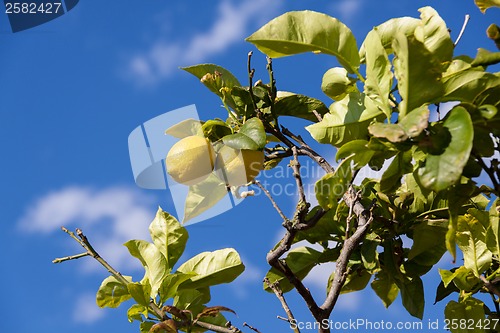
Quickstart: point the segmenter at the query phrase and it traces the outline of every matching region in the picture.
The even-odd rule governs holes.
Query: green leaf
[[[168,271],[170,271],[173,267],[184,251],[188,238],[188,234],[184,227],[183,228],[176,218],[159,208],[154,219],[149,227],[149,231],[154,244],[166,258]]]
[[[361,257],[363,264],[365,268],[370,274],[374,274],[380,271],[379,254],[376,248],[380,245],[380,241],[376,240],[378,236],[375,234],[368,234],[365,239],[361,245]]]
[[[222,94],[220,91],[222,87],[226,87],[231,88],[234,86],[241,86],[241,85],[235,76],[231,72],[224,68],[220,66],[212,64],[201,64],[197,65],[180,68],[190,73],[200,79],[203,84],[213,92],[222,98]]]
[[[410,314],[415,317],[422,319],[425,305],[423,284],[421,279],[418,277],[414,277],[410,280],[406,280],[399,285],[401,292],[402,301],[403,305]]]
[[[128,290],[130,294],[137,303],[143,306],[148,307],[151,299],[150,297],[151,293],[151,287],[149,283],[146,278],[145,283],[129,283],[127,286]]]
[[[178,268],[178,272],[185,273],[196,273],[197,275],[187,280],[181,284],[182,288],[200,288],[224,283],[228,283],[232,281],[243,272],[245,267],[241,261],[238,253],[233,248],[227,248],[211,252],[203,252],[190,259],[184,263]]]
[[[416,28],[422,22],[418,19],[410,17],[402,17],[400,18],[394,18],[389,20],[374,28],[377,32],[380,38],[382,44],[387,53],[390,54],[392,53],[392,42],[396,36],[401,33],[408,37],[413,35]],[[366,52],[366,47],[364,42],[360,49],[360,56],[364,60]]]
[[[323,76],[321,87],[322,90],[326,95],[334,100],[340,100],[344,98],[349,92],[354,92],[358,89],[355,85],[357,79],[350,78],[346,69],[342,67],[335,67],[328,70]]]
[[[232,134],[232,128],[223,121],[219,119],[212,119],[207,121],[202,125],[202,129],[204,136],[210,140],[210,141],[215,142],[227,135]]]
[[[382,301],[385,307],[388,308],[393,302],[396,298],[399,292],[399,288],[397,286],[395,282],[386,271],[382,270],[376,274],[375,279],[371,282],[371,287]]]
[[[128,320],[129,322],[133,322],[135,320],[142,322],[143,322],[144,318],[148,318],[148,307],[143,305],[138,304],[134,304],[128,309],[127,314]]]
[[[317,265],[319,264],[319,258],[321,257],[322,253],[311,248],[304,246],[290,250],[285,260],[287,264],[297,278],[301,280],[306,277],[309,272]],[[293,287],[287,279],[282,273],[273,268],[265,275],[271,283],[279,283],[280,288],[283,292],[287,292],[293,289]],[[264,283],[264,289],[269,292],[272,292],[270,288]]]
[[[488,249],[495,255],[500,256],[500,234],[499,213],[497,207],[499,203],[498,197],[492,204],[489,211],[489,226],[487,227],[487,231],[486,236]]]
[[[490,89],[500,85],[500,77],[494,74],[485,72],[480,67],[473,67],[461,59],[455,59],[452,64],[443,75],[444,94],[433,102],[457,101],[468,102],[472,103],[478,95]]]
[[[370,280],[372,275],[365,270],[361,270],[359,271],[354,271],[348,275],[344,284],[341,290],[341,294],[344,294],[357,291],[363,290],[368,284]],[[334,280],[335,272],[332,272],[328,280],[327,289],[326,288],[327,294],[330,289],[331,285]]]
[[[322,121],[308,126],[305,129],[312,135],[314,139],[320,143],[327,143],[335,146],[340,147],[346,143],[355,140],[368,138],[368,127],[371,121],[383,113],[374,114],[367,112],[363,104],[364,98],[362,94],[356,93],[351,93],[341,100],[334,103],[330,106],[330,113],[325,114]]]
[[[117,280],[114,276],[110,276],[103,280],[97,292],[96,299],[97,305],[102,308],[107,307],[116,308],[123,302],[128,300],[132,297],[129,292],[126,285]],[[131,282],[133,280],[129,275],[124,277]]]
[[[278,97],[276,99],[274,106],[274,111],[277,116],[289,116],[301,118],[316,122],[317,118],[312,112],[315,111],[322,115],[328,112],[328,109],[324,103],[317,99],[303,95],[283,92],[278,92]]]
[[[228,194],[225,184],[216,175],[212,173],[206,179],[199,183],[191,186],[189,188],[188,194],[185,201],[185,205],[183,223],[185,223],[211,208]]]
[[[140,324],[140,333],[150,333],[151,328],[155,325],[155,322],[145,321]]]
[[[354,163],[353,169],[359,169],[368,164],[371,159],[376,152],[368,148],[368,141],[364,140],[354,140],[345,144],[337,150],[336,159],[337,163],[341,159],[345,159],[351,156]]]
[[[481,301],[472,297],[469,297],[459,302],[450,301],[445,308],[445,317],[450,323],[449,327],[452,333],[482,332],[485,330],[477,327],[476,324],[483,323],[485,322],[484,303]],[[475,323],[469,330],[470,325],[469,323]],[[460,325],[460,323],[468,323],[468,325]]]
[[[500,7],[500,0],[475,0],[475,2],[476,6],[480,9],[482,13],[485,13],[487,9],[491,8],[492,7]]]
[[[380,182],[380,191],[387,194],[391,193],[401,186],[401,178],[406,174],[411,173],[413,169],[412,160],[412,150],[399,152],[394,158],[387,169],[383,172]]]
[[[464,257],[464,266],[473,271],[478,278],[485,270],[489,268],[492,262],[492,254],[488,249],[486,243],[486,229],[480,221],[470,214],[466,214],[465,216],[459,216],[457,230],[457,244],[463,253]]]
[[[436,155],[428,154],[424,165],[417,170],[417,180],[423,187],[433,190],[437,192],[445,189],[457,182],[460,178],[469,157],[473,143],[473,127],[470,115],[463,107],[458,106],[451,110],[444,121],[444,128],[448,131],[451,136],[451,140],[443,153]]]
[[[369,32],[363,44],[366,48],[365,59],[366,57],[366,79],[364,87],[365,98],[364,103],[369,112],[374,113],[383,112],[389,120],[392,113],[392,111],[389,100],[389,95],[391,88],[393,75],[391,71],[391,65],[379,35],[376,29]]]
[[[471,64],[473,66],[486,66],[493,65],[499,63],[500,63],[500,52],[491,52],[485,49],[481,48],[478,49],[478,50],[475,58]]]
[[[263,124],[261,120],[255,117],[246,121],[240,129],[238,133],[233,134],[225,136],[223,139],[223,143],[235,149],[239,149],[260,150],[264,148],[267,142],[267,138]]]
[[[446,297],[450,295],[454,292],[458,292],[460,291],[456,286],[456,285],[452,283],[445,287],[444,283],[445,282],[441,281],[436,290],[435,302],[433,303],[435,304],[446,298]]]
[[[400,120],[398,124],[375,123],[371,124],[368,128],[370,133],[375,137],[384,138],[394,143],[403,142],[409,139],[418,137],[422,132],[422,131],[428,127],[429,114],[430,114],[428,107],[425,105],[414,110],[410,113],[403,117],[400,115]]]
[[[468,292],[474,292],[478,290],[482,285],[481,280],[476,276],[472,270],[462,266],[456,269],[452,269],[451,271],[439,269],[439,273],[443,282],[445,287],[447,287],[452,283],[459,289]]]
[[[356,41],[350,29],[338,20],[327,15],[312,11],[296,11],[292,12],[288,12],[272,20],[262,27],[256,32],[245,40],[253,44],[262,52],[272,58],[276,58],[306,52],[319,52],[335,56],[341,65],[347,69],[350,73],[356,73],[359,66],[360,62]]]
[[[158,248],[153,244],[143,240],[130,240],[124,244],[128,249],[131,255],[140,260],[145,269],[145,277],[149,280],[151,287],[151,298],[154,298],[157,294],[163,279],[169,272],[170,268],[168,266],[166,258]]]
[[[413,244],[407,258],[421,265],[432,266],[438,262],[446,251],[445,241],[445,237],[447,230],[447,225],[441,225],[435,226],[425,222],[418,225],[413,232]]]
[[[350,164],[350,158],[342,162],[337,168],[333,174],[329,173],[325,175],[315,183],[315,192],[318,203],[323,209],[327,210],[336,206],[338,201],[344,194],[347,190],[350,184],[352,177],[352,170]]]
[[[422,42],[425,46],[441,64],[445,64],[444,69],[447,65],[451,60],[453,55],[454,45],[453,41],[451,39],[449,30],[446,25],[446,24],[436,11],[432,7],[427,6],[418,10],[421,14],[421,24],[415,29],[414,34],[416,38]]]
[[[192,311],[195,316],[203,310],[203,305],[209,302],[211,298],[210,291],[209,287],[203,287],[205,288],[191,289],[179,290],[176,294],[174,298],[173,306],[184,310],[188,310]]]
[[[164,303],[167,299],[172,298],[176,295],[179,287],[183,282],[188,280],[196,275],[196,273],[187,273],[187,274],[176,272],[177,273],[167,275],[163,280],[159,290],[160,298],[160,303]]]
[[[181,139],[189,136],[196,135],[203,135],[202,129],[202,124],[200,120],[189,118],[178,123],[168,128],[164,133]]]
[[[395,53],[394,64],[395,75],[398,82],[398,87],[402,100],[399,106],[400,117],[403,117],[411,111],[425,104],[429,103],[443,94],[444,90],[441,80],[442,74],[441,69],[441,65],[430,51],[426,49],[425,45],[420,41],[413,37],[407,37],[401,33],[397,35],[392,44]]]

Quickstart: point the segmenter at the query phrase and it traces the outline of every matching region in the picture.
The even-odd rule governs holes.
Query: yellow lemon
[[[223,180],[227,185],[234,186],[238,186],[246,184],[254,180],[263,168],[264,162],[264,153],[261,151],[234,149],[228,146],[224,146],[220,150],[217,156],[216,163],[216,173],[222,181]]]
[[[166,169],[168,173],[176,182],[187,185],[193,185],[198,183],[207,178],[213,170],[216,156],[215,152],[210,141],[203,137],[197,136],[190,136],[182,139],[172,146],[166,157]]]

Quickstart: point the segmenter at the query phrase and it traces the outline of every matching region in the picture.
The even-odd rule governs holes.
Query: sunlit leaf
[[[391,65],[379,35],[376,29],[369,32],[363,44],[366,48],[365,58],[366,64],[366,79],[364,87],[365,98],[364,103],[369,112],[376,113],[382,111],[389,120],[392,112],[392,111],[389,101],[389,95],[391,88],[393,75],[391,71]]]
[[[128,309],[127,314],[128,320],[129,322],[133,322],[134,320],[141,321],[141,322],[146,318],[148,317],[148,307],[143,305],[138,304],[134,304]]]
[[[475,0],[475,3],[481,11],[481,12],[485,13],[487,9],[491,8],[492,7],[500,7],[500,0]]]
[[[326,95],[334,100],[340,100],[344,98],[349,92],[354,92],[358,89],[355,85],[357,79],[349,77],[348,72],[345,68],[341,67],[335,67],[328,70],[323,76],[321,87],[322,90]]]
[[[258,118],[254,117],[245,122],[245,123],[240,129],[237,133],[226,136],[223,139],[223,143],[235,149],[243,149],[256,150],[263,149],[267,142],[267,138],[262,121]]]
[[[154,244],[166,258],[168,271],[170,271],[184,251],[186,243],[188,238],[188,234],[184,227],[183,228],[176,218],[159,208],[154,219],[149,227],[149,231]]]
[[[185,207],[184,211],[183,224],[211,208],[215,205],[228,194],[225,184],[214,174],[212,174],[201,182],[190,186],[185,202]]]
[[[341,294],[343,294],[363,290],[368,284],[372,276],[370,273],[365,270],[355,271],[348,275],[343,286],[342,285]],[[327,289],[326,287],[327,294],[330,289],[335,277],[335,272],[332,272],[328,280]]]
[[[396,78],[398,82],[399,93],[401,96],[402,100],[399,106],[399,112],[403,117],[411,111],[441,96],[444,91],[441,79],[442,75],[441,69],[441,65],[430,51],[426,49],[425,45],[414,37],[407,37],[401,33],[397,35],[392,44],[395,56],[393,63]]]
[[[201,64],[193,66],[183,67],[182,69],[190,73],[200,79],[203,84],[213,92],[219,96],[222,97],[220,90],[222,87],[226,87],[231,88],[234,86],[241,86],[238,80],[231,72],[224,68],[220,66],[212,64]]]
[[[272,58],[276,58],[306,52],[319,52],[336,56],[340,64],[344,67],[351,73],[356,73],[359,66],[360,62],[356,41],[350,29],[338,20],[327,15],[312,11],[297,11],[286,13],[270,21],[249,37],[246,40],[252,43],[262,52]]]
[[[336,159],[337,162],[342,159],[352,156],[352,160],[354,164],[353,169],[359,169],[367,164],[376,152],[368,148],[368,141],[364,140],[354,140],[345,144],[337,150]]]
[[[496,64],[500,62],[500,52],[491,52],[485,49],[481,48],[479,48],[477,52],[476,56],[471,64],[473,66],[487,66]]]
[[[152,298],[156,296],[163,279],[169,273],[169,268],[167,265],[167,260],[161,251],[153,244],[143,240],[130,240],[124,244],[128,249],[131,255],[139,259],[141,263],[144,267],[146,272],[145,276],[148,278],[151,285],[151,296]]]
[[[379,297],[382,301],[385,307],[388,308],[393,302],[396,298],[399,292],[399,289],[394,281],[386,272],[383,270],[376,274],[375,279],[371,282],[371,287]]]
[[[465,216],[459,216],[457,231],[457,244],[463,253],[464,257],[464,266],[473,271],[478,278],[492,263],[492,254],[488,249],[486,243],[486,230],[483,224],[473,216],[467,213]]]
[[[338,201],[344,194],[347,190],[351,182],[352,176],[352,170],[350,164],[350,159],[343,161],[337,168],[333,174],[329,173],[325,175],[315,183],[315,192],[319,205],[326,210],[330,209],[336,206]]]
[[[131,283],[127,285],[128,290],[130,294],[138,304],[148,307],[150,302],[151,287],[149,283],[146,278],[145,283]]]
[[[196,275],[196,273],[191,273],[183,274],[185,273],[175,272],[177,273],[167,275],[163,280],[159,290],[160,300],[163,304],[167,299],[172,298],[176,295],[180,284]]]
[[[495,255],[500,256],[500,232],[499,213],[497,209],[499,202],[498,197],[492,204],[489,211],[489,225],[487,228],[487,245],[489,250]]]
[[[473,128],[471,119],[469,113],[462,107],[455,107],[447,116],[443,124],[445,128],[451,136],[451,140],[443,153],[436,155],[428,154],[424,165],[417,170],[417,178],[420,184],[427,188],[438,192],[447,188],[458,181],[467,162],[472,148],[473,138]]]
[[[132,298],[128,290],[126,285],[119,281],[113,276],[110,276],[103,280],[97,292],[96,299],[97,305],[102,308],[103,307],[109,307],[114,308],[118,307],[121,303],[131,298]],[[124,277],[132,283],[132,279],[129,275]]]
[[[194,119],[190,118],[182,121],[168,128],[164,133],[181,139],[189,136],[196,135],[204,135],[201,129],[202,125],[201,121]]]
[[[215,285],[223,283],[228,283],[232,281],[244,271],[245,267],[241,261],[239,254],[233,248],[228,248],[219,250],[211,252],[203,252],[195,256],[184,263],[179,267],[177,271],[185,274],[194,273],[198,274],[182,283],[182,288],[201,288]]]

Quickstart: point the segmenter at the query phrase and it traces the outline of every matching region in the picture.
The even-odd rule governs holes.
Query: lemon
[[[216,163],[216,173],[220,179],[230,186],[238,186],[246,184],[254,180],[263,168],[264,162],[264,153],[261,151],[248,150],[244,149],[241,150],[232,148],[228,146],[224,146],[220,150],[217,156]]]
[[[198,183],[207,178],[213,170],[216,156],[214,150],[210,141],[203,137],[199,136],[190,136],[180,140],[172,146],[166,157],[166,168],[167,172],[176,182],[187,185],[193,185]]]

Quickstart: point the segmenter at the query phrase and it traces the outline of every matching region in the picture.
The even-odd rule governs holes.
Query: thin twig
[[[255,112],[257,112],[257,108],[258,109],[254,99],[253,86],[253,79],[255,71],[255,70],[251,68],[251,60],[253,53],[251,50],[248,54],[247,61],[247,66],[249,85],[249,91],[252,102]]]
[[[283,292],[279,286],[278,282],[273,283],[272,284],[268,278],[265,278],[264,281],[268,286],[274,293],[281,303],[281,304],[287,315],[289,324],[290,323],[294,323],[297,321],[296,320],[283,295]],[[300,331],[296,324],[293,329],[295,333],[300,333]]]
[[[455,42],[454,41],[454,46],[458,46],[457,45],[462,37],[463,34],[470,19],[470,15],[468,14],[466,14],[464,19],[464,23],[463,24],[460,32]]]
[[[478,163],[481,167],[487,174],[492,182],[493,187],[496,192],[497,196],[500,192],[500,184],[496,177],[495,173],[492,167],[488,167],[484,161],[480,156],[478,156],[473,152],[472,154],[476,159]]]
[[[301,202],[305,204],[306,200],[303,184],[300,172],[300,168],[301,166],[298,158],[298,154],[297,147],[293,146],[295,147],[292,147],[293,159],[291,163],[291,166],[293,171],[293,175],[296,180],[297,189],[299,193],[299,205]]]
[[[205,329],[216,332],[223,333],[232,333],[236,332],[231,328],[228,328],[212,324],[198,321],[196,324],[198,326]],[[232,324],[231,327],[233,327]]]
[[[247,327],[253,331],[257,333],[261,333],[258,329],[250,325],[245,322],[243,324],[244,327]]]
[[[319,122],[321,122],[323,118],[322,117],[317,111],[318,110],[312,110],[312,112],[315,116]]]
[[[73,260],[78,259],[87,256],[91,255],[87,252],[85,252],[80,254],[68,256],[60,258],[57,258],[52,261],[54,263],[61,263],[65,261]]]
[[[258,180],[254,180],[253,183],[259,187],[265,194],[268,197],[272,204],[275,209],[283,220],[284,221],[288,221],[288,219],[278,205],[270,193]]]

